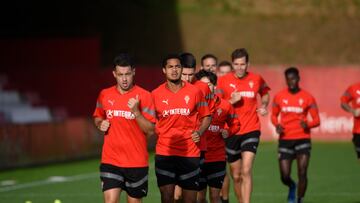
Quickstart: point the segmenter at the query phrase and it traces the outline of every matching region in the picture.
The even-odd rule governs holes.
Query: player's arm
[[[206,115],[208,116],[203,117],[200,122],[200,126],[199,126],[198,130],[194,131],[193,134],[198,134],[196,135],[191,136],[193,137],[197,137],[197,135],[199,136],[199,140],[198,141],[200,141],[200,135],[201,137],[206,130],[207,130],[211,123],[211,121],[212,119],[210,115]],[[198,142],[196,141],[197,139],[193,140],[196,142]]]
[[[261,95],[261,105],[257,110],[258,113],[259,111],[260,115],[264,116],[268,113],[267,108],[269,104],[270,98],[270,97],[269,93],[264,93],[266,94]]]
[[[280,112],[280,108],[278,104],[276,102],[276,98],[274,98],[272,109],[271,117],[271,121],[274,126],[275,126],[276,130],[276,131],[278,134],[282,134],[284,130],[284,129],[280,124],[278,120],[278,117]]]
[[[259,80],[260,86],[259,93],[261,97],[261,105],[257,110],[260,114],[260,115],[264,116],[268,113],[267,108],[269,104],[270,100],[270,95],[269,93],[270,89],[269,87],[263,79],[264,78],[260,78],[260,82]]]
[[[233,105],[241,100],[241,93],[236,91],[235,91],[231,93],[231,96],[229,100],[228,100],[230,104],[231,104]]]
[[[312,128],[316,127],[320,125],[320,119],[317,105],[314,99],[312,99],[312,102],[309,107],[309,112],[311,116],[312,120],[307,122],[301,121],[301,125],[304,129],[308,128]]]
[[[354,117],[359,117],[360,115],[360,109],[353,108],[347,103],[341,103],[341,105],[342,109],[346,111],[347,112],[351,113]]]
[[[240,130],[240,122],[236,113],[235,112],[234,108],[231,105],[230,108],[229,112],[227,116],[226,123],[228,127],[229,128],[223,129],[220,130],[220,131],[224,139],[228,137],[233,135]]]
[[[312,121],[308,122],[307,123],[308,128],[312,128],[316,127],[320,125],[320,120],[319,113],[317,107],[313,107],[309,110],[310,116],[311,114]]]
[[[359,117],[360,115],[360,109],[352,108],[353,107],[349,104],[352,99],[352,97],[350,93],[349,93],[351,89],[349,87],[349,89],[345,91],[345,92],[341,98],[341,108],[345,111],[350,113],[355,117]]]
[[[104,119],[100,117],[95,117],[94,119],[94,123],[95,125],[100,131],[105,132],[107,131],[110,126],[110,123],[108,119]]]
[[[102,93],[104,92],[101,92],[97,100],[96,106],[95,110],[93,114],[94,119],[94,123],[97,128],[98,129],[103,132],[105,132],[109,129],[110,125],[110,123],[108,119],[106,119],[105,110],[104,112],[103,106],[101,102],[103,98],[104,95]]]
[[[199,90],[196,97],[196,109],[199,115],[200,120],[200,124],[198,129],[193,131],[191,137],[192,135],[192,140],[195,142],[199,142],[200,140],[200,135],[201,137],[206,130],[207,130],[211,123],[212,118],[211,115],[208,105],[208,104],[205,100],[205,98],[200,90]]]
[[[139,97],[137,94],[135,98],[133,98],[129,99],[128,104],[128,106],[130,110],[134,115],[137,123],[142,131],[146,134],[149,135],[153,135],[154,133],[155,126],[154,123],[153,123],[147,119],[146,119],[142,113],[139,108]]]

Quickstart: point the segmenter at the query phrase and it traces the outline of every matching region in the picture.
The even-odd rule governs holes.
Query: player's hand
[[[266,108],[264,107],[259,107],[256,111],[262,116],[264,116],[268,114],[268,112]]]
[[[229,137],[229,132],[225,129],[220,129],[220,133],[221,133],[223,139],[225,139]]]
[[[276,128],[276,132],[280,135],[282,135],[284,133],[284,129],[281,125],[277,125]]]
[[[230,99],[232,104],[234,104],[241,100],[242,97],[241,96],[240,92],[235,91],[231,93],[231,99]]]
[[[139,105],[139,97],[137,94],[135,98],[131,98],[128,100],[128,104],[127,104],[130,110],[133,114],[138,115],[140,114]]]
[[[100,131],[105,132],[109,129],[110,125],[110,123],[108,119],[104,119],[106,120],[102,120],[99,125],[98,128]]]
[[[358,109],[354,109],[353,114],[354,117],[359,117],[360,115],[360,108],[356,108]]]
[[[191,135],[193,141],[196,143],[200,141],[200,133],[197,131],[193,131]]]
[[[308,129],[308,126],[306,122],[302,120],[301,119],[300,124],[303,129]]]

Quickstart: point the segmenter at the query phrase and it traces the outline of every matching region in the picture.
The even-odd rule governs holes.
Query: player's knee
[[[299,171],[298,175],[299,181],[306,181],[307,179],[307,175],[306,171]]]
[[[206,198],[202,196],[198,196],[197,199],[197,203],[206,203]]]
[[[242,177],[241,174],[232,174],[233,181],[236,182],[241,182]]]
[[[220,200],[220,196],[219,193],[217,193],[213,192],[215,193],[210,193],[210,196],[211,202],[218,202]]]
[[[291,181],[290,175],[288,174],[283,174],[282,173],[281,178],[282,183],[286,184],[287,183],[290,181]]]
[[[170,190],[169,190],[166,188],[161,188],[160,190],[161,194],[161,198],[163,201],[164,202],[173,202],[174,200],[174,193]]]
[[[108,196],[106,197],[105,198],[105,203],[117,203],[118,201],[118,197],[112,196]]]
[[[243,169],[242,167],[241,174],[242,178],[246,178],[251,177],[252,173],[252,171],[250,167],[244,167]]]

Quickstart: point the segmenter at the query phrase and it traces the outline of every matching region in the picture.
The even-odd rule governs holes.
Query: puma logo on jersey
[[[231,83],[231,84],[228,85],[234,89],[236,89],[236,86],[235,85]]]
[[[360,94],[360,90],[356,90],[356,92],[359,96]]]
[[[168,105],[168,99],[166,100],[162,100],[162,102]]]
[[[288,100],[286,99],[281,100],[283,101],[283,103],[287,105],[288,104]]]
[[[111,105],[112,107],[114,105],[115,101],[116,100],[108,100],[108,101]]]

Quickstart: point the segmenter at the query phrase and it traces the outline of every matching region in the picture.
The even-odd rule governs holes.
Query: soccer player
[[[214,73],[216,73],[217,67],[217,57],[211,54],[208,54],[204,55],[201,59],[201,69]]]
[[[186,52],[180,54],[181,63],[182,69],[181,79],[184,81],[191,83],[194,81],[194,77],[196,66],[196,60],[193,54]],[[174,198],[176,202],[181,202],[182,196],[182,189],[177,184],[175,187]]]
[[[233,69],[232,64],[228,61],[221,61],[218,66],[218,70],[217,75],[219,77],[223,76],[232,71],[233,71]]]
[[[194,79],[194,75],[196,67],[196,60],[194,56],[190,53],[184,53],[180,54],[181,64],[183,68],[183,72],[181,76],[181,79],[187,82],[191,83],[200,90],[203,94],[208,105],[210,112],[210,114],[212,114],[214,110],[214,104],[213,95],[209,88],[208,84],[201,81],[195,81]],[[200,155],[200,169],[201,169],[205,159],[206,144],[206,140],[204,136],[203,137],[202,136],[198,145],[200,149],[201,154]],[[175,201],[180,201],[182,197],[182,188],[177,185],[175,186],[175,190],[174,197]]]
[[[230,182],[228,174],[226,173],[220,195],[223,203],[228,203],[230,186]],[[221,61],[218,66],[217,76],[220,77],[221,77],[233,71],[233,69],[232,64],[228,61]],[[215,88],[215,94],[218,94],[218,90],[219,89]]]
[[[102,90],[99,95],[95,111],[93,115],[95,124],[98,129],[105,133],[100,169],[100,176],[102,183],[102,188],[104,195],[104,202],[109,203],[118,202],[120,194],[124,190],[127,194],[127,201],[132,203],[141,202],[141,199],[147,195],[148,187],[148,157],[146,135],[150,135],[154,133],[155,111],[150,92],[149,92],[134,84],[135,69],[133,65],[132,60],[128,54],[124,53],[117,56],[114,60],[114,66],[113,75],[117,83],[116,85]]]
[[[209,186],[209,198],[211,203],[216,203],[220,202],[220,191],[222,187],[225,174],[226,174],[225,147],[224,139],[237,132],[240,128],[240,124],[237,118],[234,110],[232,106],[229,102],[218,97],[215,97],[215,113],[213,114],[211,124],[207,130],[206,130],[204,135],[207,140],[207,150],[205,154],[205,162],[202,171],[204,180],[204,184],[200,184],[200,189],[201,191],[198,196],[198,202],[202,203],[206,203],[206,196],[207,186]],[[217,77],[214,73],[202,70],[195,74],[196,79],[209,85],[212,92],[213,92],[217,81]],[[226,123],[228,127],[224,128]]]
[[[219,89],[218,95],[223,98],[229,101],[233,106],[240,122],[240,129],[235,136],[230,137],[226,141],[227,160],[230,164],[230,166],[237,200],[243,203],[249,203],[251,198],[252,186],[252,169],[255,156],[259,142],[260,132],[260,123],[257,113],[263,116],[267,114],[267,107],[270,99],[268,92],[270,89],[261,76],[247,71],[249,64],[249,56],[247,51],[243,48],[234,50],[231,56],[234,70],[234,72],[219,78],[217,89]],[[259,94],[261,98],[261,106],[257,107],[257,95]]]
[[[285,77],[287,85],[287,88],[277,93],[274,98],[272,110],[271,120],[279,136],[279,145],[278,149],[279,155],[279,164],[282,183],[289,187],[288,198],[288,202],[291,203],[295,202],[296,185],[291,176],[291,169],[292,161],[296,158],[298,169],[298,190],[297,194],[298,198],[297,202],[302,203],[307,187],[307,170],[309,162],[311,148],[310,133],[310,129],[321,125],[316,102],[313,96],[299,87],[300,78],[298,69],[294,67],[291,67],[285,70]],[[308,117],[309,112],[312,118],[310,121]]]
[[[194,82],[193,81],[196,67],[196,60],[193,54],[185,52],[186,53],[181,53],[180,56],[182,68],[181,79],[190,83]]]
[[[353,141],[357,155],[359,162],[360,160],[360,82],[355,84],[354,84],[347,88],[347,89],[341,98],[341,106],[345,111],[350,113],[354,116],[353,137],[352,141]]]
[[[207,103],[201,91],[190,83],[181,80],[182,67],[181,64],[181,58],[177,55],[169,55],[163,60],[162,67],[163,72],[166,78],[166,82],[155,89],[152,93],[157,118],[156,131],[158,138],[156,145],[155,168],[157,179],[157,183],[161,193],[161,199],[163,203],[174,203],[174,193],[175,185],[179,185],[183,190],[182,194],[184,203],[196,203],[196,196],[199,184],[199,172],[200,174],[199,164],[200,150],[197,144],[200,140],[200,138],[210,124],[211,118]],[[197,119],[201,120],[200,125]]]

